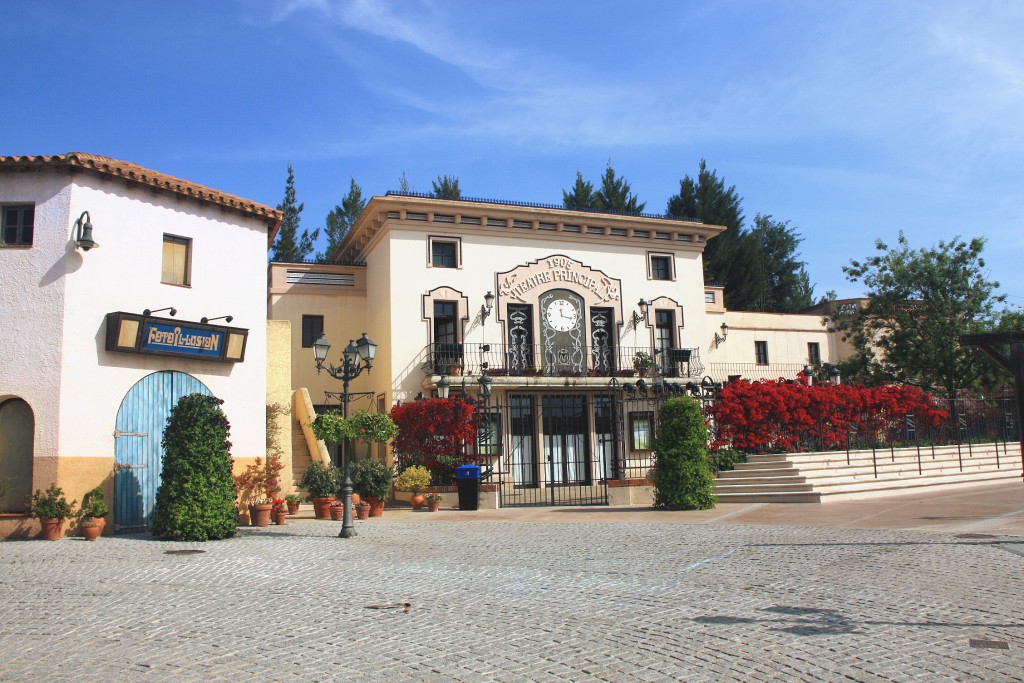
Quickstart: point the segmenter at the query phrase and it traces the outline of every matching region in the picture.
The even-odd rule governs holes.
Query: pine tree
[[[319,228],[310,234],[305,229],[299,235],[300,216],[305,205],[296,203],[296,197],[293,168],[289,163],[284,199],[276,208],[283,213],[283,220],[271,252],[271,260],[281,262],[302,262],[314,252],[314,243],[319,235]]]
[[[408,180],[405,172],[403,171],[402,175],[399,179],[399,190],[401,193],[408,194],[414,192],[414,188]]]
[[[328,241],[325,251],[317,254],[317,262],[327,262],[341,244],[365,207],[367,201],[363,199],[361,189],[352,177],[349,192],[342,200],[341,205],[336,205],[334,209],[327,215],[325,232]]]
[[[571,193],[563,190],[563,206],[568,209],[585,210],[593,210],[597,208],[595,200],[594,188],[592,183],[584,180],[581,172],[577,170],[575,184],[572,189]]]
[[[795,312],[813,305],[813,290],[803,261],[798,260],[798,247],[802,239],[787,221],[777,221],[770,215],[757,214],[749,238],[756,244],[762,280],[762,291],[758,310],[770,312]]]
[[[616,176],[609,160],[604,174],[601,181],[601,187],[594,195],[595,208],[602,210],[633,214],[638,214],[642,212],[647,204],[638,202],[636,196],[632,194],[630,184],[621,176]]]
[[[433,193],[435,197],[445,199],[457,199],[461,198],[461,191],[459,185],[459,179],[453,175],[438,175],[437,179],[432,181]]]
[[[686,176],[681,180],[679,193],[669,198],[666,211],[667,216],[683,220],[696,220],[707,224],[726,226],[726,230],[706,243],[703,258],[705,282],[724,285],[725,305],[732,310],[757,310],[763,294],[763,281],[755,242],[748,239],[743,227],[741,200],[733,185],[726,189],[724,181],[717,177],[717,171],[707,171],[706,162],[702,158],[696,180]]]

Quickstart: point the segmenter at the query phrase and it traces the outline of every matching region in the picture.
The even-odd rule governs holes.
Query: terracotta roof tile
[[[282,213],[276,209],[247,199],[226,193],[195,183],[145,168],[137,164],[102,156],[78,152],[49,156],[0,156],[0,171],[8,169],[37,167],[76,168],[169,192],[264,220],[270,227],[269,241],[272,242],[282,221]]]

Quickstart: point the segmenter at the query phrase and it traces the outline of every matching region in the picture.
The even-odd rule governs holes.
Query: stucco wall
[[[223,409],[232,425],[233,456],[252,457],[265,454],[266,340],[265,268],[267,225],[226,211],[85,174],[77,176],[71,203],[71,216],[89,210],[99,248],[75,257],[82,262],[67,274],[60,397],[61,432],[58,454],[64,457],[113,455],[114,449],[113,427],[122,398],[139,379],[156,370],[176,370],[193,375],[206,384],[213,394],[224,400]],[[240,363],[218,363],[105,352],[105,314],[112,311],[140,312],[175,306],[178,320],[198,322],[202,317],[234,316],[231,326],[249,329],[245,360]],[[185,287],[160,283],[163,235],[167,233],[192,239],[191,286]]]
[[[71,187],[66,176],[49,173],[0,173],[0,204],[35,204],[35,228],[32,247],[0,247],[0,268],[3,284],[0,288],[0,347],[3,359],[0,363],[0,397],[13,396],[23,398],[31,407],[35,421],[34,452],[36,456],[53,456],[57,454],[60,423],[57,398],[60,382],[66,273],[78,270],[82,265],[82,255],[73,249],[70,217]],[[33,486],[42,487],[47,483],[36,477]]]

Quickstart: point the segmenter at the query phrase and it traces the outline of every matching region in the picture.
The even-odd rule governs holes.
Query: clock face
[[[563,299],[556,299],[549,304],[545,312],[545,319],[549,327],[554,330],[564,332],[575,328],[579,318],[579,314],[575,306],[570,301]]]

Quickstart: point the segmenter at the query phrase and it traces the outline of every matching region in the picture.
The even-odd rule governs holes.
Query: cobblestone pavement
[[[999,681],[1024,680],[1024,537],[928,531],[621,521],[549,521],[469,519],[473,513],[432,515],[396,512],[358,524],[359,538],[338,540],[339,522],[293,521],[284,527],[244,528],[231,540],[199,544],[154,541],[142,536],[0,543],[0,681],[331,681],[335,680],[396,681]],[[170,554],[183,549],[202,550],[196,554]]]

